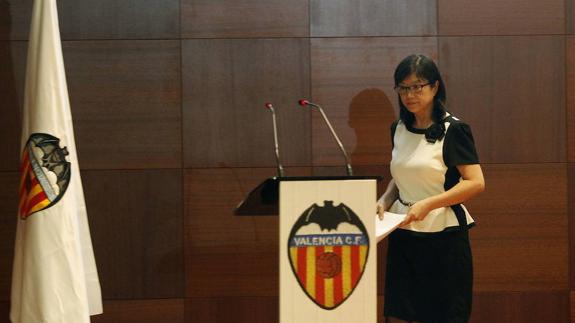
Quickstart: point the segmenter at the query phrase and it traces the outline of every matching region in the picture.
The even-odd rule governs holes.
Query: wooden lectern
[[[280,221],[279,258],[280,286],[279,305],[279,323],[377,323],[376,265],[377,243],[375,233],[375,202],[377,198],[377,181],[381,177],[371,176],[341,176],[339,177],[277,177],[268,179],[254,189],[236,210],[236,215],[273,215],[279,213]]]

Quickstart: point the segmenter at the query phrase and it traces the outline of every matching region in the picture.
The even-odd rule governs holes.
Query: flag
[[[28,50],[21,144],[21,174],[12,283],[10,319],[15,323],[77,323],[90,322],[90,315],[102,313],[101,291],[91,241],[74,137],[59,31],[56,0],[36,0],[34,4]]]

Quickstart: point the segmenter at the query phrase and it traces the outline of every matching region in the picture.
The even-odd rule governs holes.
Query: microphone
[[[323,110],[320,106],[305,99],[300,99],[297,103],[301,106],[309,106],[315,108],[319,110],[324,120],[331,132],[345,158],[347,175],[352,177],[353,171],[349,159],[348,155],[335,131],[332,126]]]
[[[280,164],[279,153],[279,148],[277,130],[275,111],[272,104],[268,102],[269,103],[265,103],[265,107],[272,113],[273,128],[274,134],[275,153],[277,168],[279,178],[284,176],[284,171],[282,165]]]

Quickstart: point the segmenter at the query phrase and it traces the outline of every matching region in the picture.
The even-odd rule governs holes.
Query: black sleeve
[[[391,125],[391,139],[392,149],[394,146],[394,137],[395,133],[399,120],[395,120]]]
[[[476,150],[474,140],[470,128],[467,124],[460,122],[452,122],[447,130],[444,145],[443,155],[445,163],[448,167],[462,165],[479,164],[479,159]]]

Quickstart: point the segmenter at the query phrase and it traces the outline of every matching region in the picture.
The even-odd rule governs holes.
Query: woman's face
[[[415,74],[411,74],[399,84],[398,88],[401,100],[407,109],[410,112],[420,116],[431,115],[434,97],[438,89],[438,84],[437,80],[434,84],[429,83],[426,79],[418,78]]]

